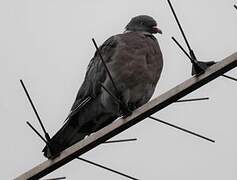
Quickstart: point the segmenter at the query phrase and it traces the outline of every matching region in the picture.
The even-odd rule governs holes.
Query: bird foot
[[[44,151],[44,156],[47,157],[47,158],[52,160],[59,156],[61,152],[52,151],[52,149],[47,149],[45,153]]]
[[[122,118],[125,118],[131,115],[132,113],[132,111],[128,109],[126,111],[122,111]]]
[[[121,114],[123,118],[125,118],[131,115],[133,111],[132,111],[130,107],[125,104],[123,104],[123,106],[121,108]]]

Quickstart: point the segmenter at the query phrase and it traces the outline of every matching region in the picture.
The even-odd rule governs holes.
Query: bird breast
[[[123,82],[128,88],[132,88],[140,83],[144,84],[146,83],[155,85],[160,75],[163,65],[162,55],[160,49],[159,45],[157,41],[143,35],[143,36],[137,33],[131,34],[129,36],[128,32],[124,38],[122,35],[121,42],[118,46],[116,52],[109,63],[109,67],[119,83]]]
[[[119,44],[116,49],[111,61],[108,64],[109,69],[111,69],[112,76],[116,78],[114,80],[118,87],[119,91],[130,101],[136,101],[143,96],[144,101],[148,101],[151,97],[154,91],[157,82],[160,76],[163,64],[162,56],[158,42],[155,40],[145,36],[137,33],[131,34],[126,33],[126,36],[122,36]]]

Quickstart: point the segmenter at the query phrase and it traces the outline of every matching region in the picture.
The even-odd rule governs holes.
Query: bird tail
[[[76,126],[71,125],[66,123],[50,140],[50,142],[46,145],[42,151],[43,152],[45,157],[52,159],[57,156],[59,155],[59,153],[72,145],[81,140],[88,134],[83,132],[78,132],[79,128]]]
[[[88,107],[83,108],[73,116],[70,116],[63,126],[51,139],[48,145],[47,144],[43,150],[45,158],[46,157],[52,159],[56,156],[62,151],[81,140],[84,139],[85,136],[97,131],[110,123],[118,117],[117,112],[119,109],[117,104],[116,104],[112,106],[108,102],[105,108],[101,102],[101,98],[97,97],[86,106]]]

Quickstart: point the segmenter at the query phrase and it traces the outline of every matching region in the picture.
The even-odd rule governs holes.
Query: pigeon
[[[77,94],[76,99],[72,107],[67,120],[59,131],[51,138],[49,143],[44,147],[43,151],[45,157],[52,159],[62,151],[93,133],[113,122],[119,117],[123,116],[130,115],[132,111],[147,103],[153,95],[155,88],[160,77],[163,66],[163,57],[157,40],[153,34],[159,33],[162,34],[162,31],[158,28],[155,20],[151,17],[147,15],[140,15],[132,18],[125,28],[125,32],[113,36],[106,40],[96,51],[93,58],[90,60],[84,80]],[[102,55],[105,65],[101,59]]]

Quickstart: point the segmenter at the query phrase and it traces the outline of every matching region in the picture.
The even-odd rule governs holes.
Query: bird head
[[[133,17],[130,21],[125,28],[128,31],[141,31],[148,32],[152,34],[158,33],[162,34],[162,32],[157,26],[157,24],[155,20],[151,17],[147,15],[138,15],[140,16]]]

